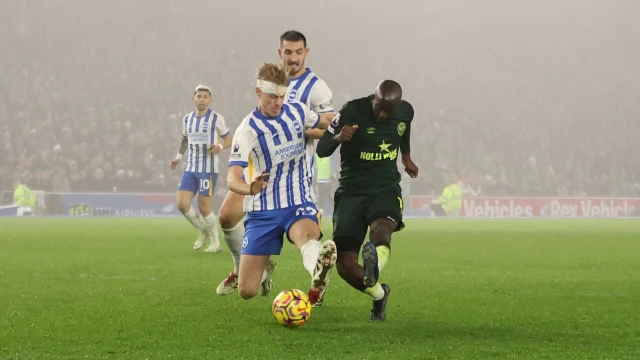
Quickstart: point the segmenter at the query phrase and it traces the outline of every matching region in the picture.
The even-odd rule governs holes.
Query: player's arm
[[[316,140],[321,138],[322,136],[325,132],[325,130],[316,128],[314,129],[307,129],[305,132],[305,134],[308,138]]]
[[[227,186],[229,190],[240,195],[251,195],[251,187],[243,178],[244,169],[248,166],[249,157],[253,147],[253,135],[251,131],[247,129],[241,129],[239,128],[233,138],[233,150],[230,156],[227,180]]]
[[[414,114],[412,106],[407,102],[402,102],[407,105],[406,116],[407,121],[402,123],[405,124],[405,130],[402,136],[401,141],[400,148],[402,156],[402,163],[408,175],[413,178],[417,177],[418,173],[418,168],[412,160],[410,150],[410,144],[411,126]]]
[[[332,101],[332,92],[323,80],[318,80],[311,90],[310,97],[312,105],[310,109],[319,114],[326,113],[334,113],[334,109]],[[305,133],[307,137],[315,140],[321,138],[325,131],[325,129],[314,128],[316,129],[307,129]]]
[[[176,158],[177,160],[181,160],[188,146],[188,137],[185,135],[184,134],[179,145],[177,155],[176,153]]]
[[[340,145],[341,143],[349,141],[357,129],[357,125],[349,125],[345,125],[347,121],[353,124],[355,118],[353,106],[348,103],[343,106],[343,107],[338,114],[334,116],[328,128],[319,141],[316,150],[316,154],[322,158],[331,156]]]
[[[178,148],[178,151],[175,157],[175,159],[171,160],[169,166],[171,170],[175,170],[180,161],[182,160],[184,152],[185,152],[188,146],[188,137],[185,135],[183,135],[182,139]]]
[[[409,159],[410,159],[410,142],[411,122],[406,122],[408,123],[404,123],[406,127],[405,126],[405,131],[401,139],[400,149],[404,160],[405,156]]]
[[[338,114],[331,112],[329,113],[324,113],[318,114],[319,118],[319,120],[314,130],[319,130],[324,132],[324,130],[328,129],[332,121],[336,116]]]
[[[316,154],[321,158],[330,157],[340,145],[340,142],[336,139],[342,127],[339,123],[339,115],[334,118],[335,125],[332,123],[325,133],[323,134],[318,143],[316,149]]]
[[[218,115],[218,118],[216,122],[216,127],[221,139],[223,140],[222,143],[214,144],[213,138],[210,146],[216,146],[218,151],[213,151],[216,155],[221,151],[226,149],[230,147],[232,143],[233,137],[232,137],[224,119],[221,115]]]
[[[228,135],[225,137],[223,137],[223,150],[229,148],[231,146],[232,142],[232,136]]]
[[[323,113],[319,114],[309,109],[305,104],[301,103],[290,103],[293,105],[303,118],[305,131],[309,129],[318,129],[323,130],[327,129],[332,120],[336,114],[332,112],[330,113]]]
[[[171,170],[175,170],[177,166],[182,159],[185,152],[188,146],[188,141],[186,123],[187,125],[186,116],[185,118],[182,125],[182,139],[181,139],[175,159],[171,160],[169,166]]]
[[[238,165],[231,165],[231,162],[228,169],[227,184],[229,190],[240,195],[250,195],[250,185],[245,182],[242,178],[243,172],[246,166]]]

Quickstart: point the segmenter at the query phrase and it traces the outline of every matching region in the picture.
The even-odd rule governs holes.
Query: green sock
[[[376,247],[376,249],[378,257],[378,266],[380,271],[383,271],[382,270],[388,261],[388,260],[390,256],[390,248],[384,245],[383,245]]]
[[[365,289],[363,292],[367,294],[373,298],[375,300],[379,300],[383,298],[385,294],[384,290],[381,286],[380,283],[376,283],[373,287]]]

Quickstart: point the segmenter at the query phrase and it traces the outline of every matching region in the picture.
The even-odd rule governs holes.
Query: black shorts
[[[335,241],[338,251],[345,251],[358,252],[363,244],[369,227],[375,220],[382,219],[388,219],[396,223],[396,232],[401,230],[405,227],[402,221],[403,204],[402,195],[399,186],[395,188],[392,187],[369,194],[351,194],[343,192],[336,192],[334,199],[333,226],[333,240]]]

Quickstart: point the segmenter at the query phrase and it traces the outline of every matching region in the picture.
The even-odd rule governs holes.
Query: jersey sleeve
[[[304,127],[305,129],[316,128],[320,120],[320,116],[315,112],[310,109],[304,103],[296,102],[294,103],[290,103],[300,114],[303,118]]]
[[[332,120],[327,129],[318,142],[316,150],[316,154],[320,157],[330,157],[341,144],[337,141],[336,141],[334,136],[339,133],[344,125],[356,125],[356,116],[357,112],[354,102],[347,102]]]
[[[410,153],[410,138],[412,121],[414,116],[414,112],[413,108],[410,103],[404,101],[405,105],[403,111],[403,124],[405,124],[405,129],[401,140],[400,149],[402,153]]]
[[[311,91],[309,104],[312,110],[318,113],[329,112],[334,112],[334,107],[332,101],[333,94],[324,80],[318,79]]]
[[[327,129],[327,132],[334,135],[339,133],[343,126],[347,124],[351,125],[355,125],[356,121],[355,113],[355,105],[350,102],[345,104],[334,118]]]
[[[255,138],[254,132],[248,127],[241,125],[236,132],[233,137],[232,146],[229,163],[229,166],[240,166],[244,168],[248,166],[249,157],[252,150]]]
[[[187,130],[188,116],[186,116],[183,118],[182,125],[182,134],[183,136],[187,136]]]
[[[225,120],[223,116],[219,114],[216,123],[216,128],[220,137],[224,139],[225,138],[230,134],[230,132],[228,128]]]

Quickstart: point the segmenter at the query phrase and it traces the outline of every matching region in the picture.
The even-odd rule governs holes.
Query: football
[[[278,324],[287,327],[298,327],[304,325],[308,320],[310,316],[312,307],[307,295],[303,292],[297,289],[286,290],[279,293],[274,300],[272,304],[272,314]]]

